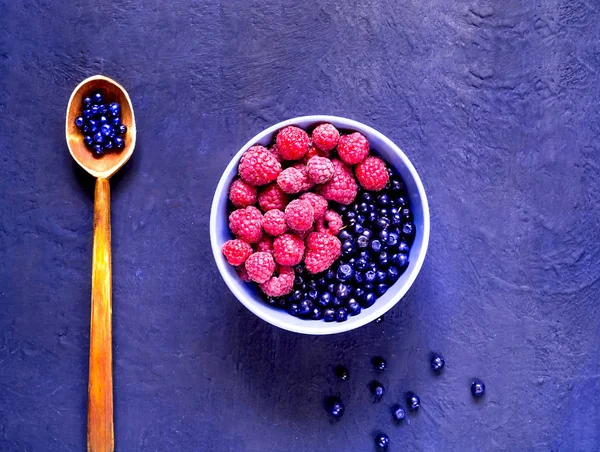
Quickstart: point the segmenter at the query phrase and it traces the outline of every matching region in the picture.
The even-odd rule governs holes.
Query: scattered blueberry
[[[92,99],[89,97],[84,97],[82,103],[83,103],[83,107],[87,109],[88,108],[92,105]]]
[[[385,392],[385,390],[382,384],[377,381],[372,381],[370,384],[370,388],[371,392],[375,398],[376,401],[380,401],[383,396]]]
[[[115,137],[114,139],[114,143],[117,149],[123,149],[125,144],[124,140],[123,139],[119,137]]]
[[[76,118],[75,121],[74,120],[76,126],[80,128],[84,125],[84,122],[85,120],[83,116],[80,116]]]
[[[84,108],[83,113],[84,118],[88,119],[92,117],[93,115],[91,109],[85,109]]]
[[[376,370],[383,371],[387,369],[387,363],[385,359],[379,356],[372,358],[372,363]]]
[[[420,398],[415,394],[411,392],[410,391],[407,395],[407,402],[410,409],[414,411],[418,410],[420,406]]]
[[[340,365],[335,368],[335,374],[339,379],[343,381],[347,381],[349,378],[349,373],[347,369],[343,366]]]
[[[437,354],[433,354],[430,360],[430,362],[432,369],[436,372],[441,372],[445,364],[445,360],[444,359],[441,355]]]
[[[404,409],[398,405],[397,405],[393,408],[392,415],[394,419],[394,420],[398,421],[398,422],[403,420],[404,419],[406,414]]]
[[[126,134],[127,130],[127,127],[123,124],[121,124],[118,129],[119,130],[119,134],[122,135]]]
[[[335,397],[331,397],[328,401],[327,404],[327,408],[329,413],[335,418],[339,419],[344,414],[345,408],[344,404],[343,404],[339,398]]]
[[[379,433],[376,437],[375,440],[376,447],[380,450],[387,450],[390,442],[388,435],[387,435],[383,433]]]
[[[482,381],[478,379],[474,379],[471,384],[471,392],[473,396],[474,397],[478,398],[482,397],[485,393],[485,385]]]
[[[387,270],[387,281],[392,284],[398,280],[400,276],[400,272],[398,268],[394,266],[390,266]]]

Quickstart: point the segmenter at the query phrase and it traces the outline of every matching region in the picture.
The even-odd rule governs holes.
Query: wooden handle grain
[[[112,330],[111,326],[112,308],[111,228],[110,223],[110,188],[108,179],[98,178],[96,182],[94,208],[94,229],[91,308],[89,376],[88,399],[88,452],[114,452],[113,413],[112,356]]]

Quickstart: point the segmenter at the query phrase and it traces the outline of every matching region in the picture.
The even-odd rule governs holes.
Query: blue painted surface
[[[115,434],[117,450],[312,451],[373,450],[373,439],[379,428],[389,434],[393,450],[593,451],[600,446],[600,213],[599,17],[597,5],[579,0],[485,1],[394,1],[218,2],[164,1],[77,2],[0,0],[0,451],[72,451],[85,449],[93,181],[72,163],[64,141],[64,113],[71,89],[85,77],[99,72],[119,80],[132,94],[140,136],[134,157],[112,182],[113,205]],[[413,288],[383,323],[334,337],[304,337],[274,329],[245,310],[226,289],[213,262],[208,239],[209,202],[221,172],[240,145],[267,126],[289,117],[321,113],[351,117],[377,128],[400,145],[415,164],[426,186],[432,211],[431,251]],[[422,410],[397,428],[392,422],[390,408],[409,389],[421,396]],[[379,377],[388,390],[381,404],[372,405],[366,384],[374,378],[369,361],[374,354],[386,357],[390,369]],[[347,405],[342,422],[330,425],[321,406],[324,396],[339,394]],[[428,368],[428,353],[439,350],[448,364],[442,376],[436,378]],[[485,401],[472,402],[468,379],[478,376],[487,384]],[[353,375],[347,383],[336,382],[332,367],[343,362]]]

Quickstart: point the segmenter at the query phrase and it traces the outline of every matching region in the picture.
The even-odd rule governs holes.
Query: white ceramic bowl
[[[430,221],[428,204],[422,183],[414,167],[404,153],[388,138],[374,129],[359,122],[340,117],[321,115],[294,118],[274,125],[255,136],[243,146],[231,161],[223,173],[216,190],[211,208],[210,227],[211,244],[215,260],[221,275],[231,291],[242,304],[259,317],[275,326],[298,333],[320,335],[344,332],[357,328],[371,322],[388,311],[404,296],[415,280],[422,266],[427,250],[430,231]],[[238,162],[246,150],[257,143],[266,146],[272,142],[277,131],[289,125],[295,125],[306,130],[324,122],[331,123],[341,130],[360,131],[369,141],[372,149],[399,172],[405,183],[414,217],[416,233],[410,252],[409,266],[396,283],[368,309],[364,309],[359,315],[350,317],[344,323],[304,320],[290,315],[283,310],[268,306],[258,288],[253,284],[240,280],[235,270],[222,255],[221,248],[226,241],[233,238],[228,226],[228,191],[231,183],[237,175]]]

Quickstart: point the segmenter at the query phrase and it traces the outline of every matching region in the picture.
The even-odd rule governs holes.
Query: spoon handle
[[[111,228],[110,223],[110,189],[109,180],[98,177],[95,188],[93,257],[90,339],[89,381],[88,394],[88,452],[114,452],[113,413],[112,356],[112,330],[111,326],[112,306]]]

